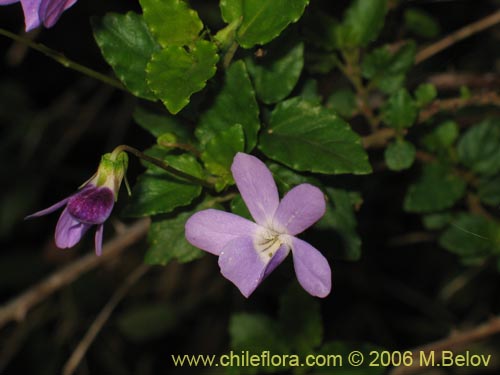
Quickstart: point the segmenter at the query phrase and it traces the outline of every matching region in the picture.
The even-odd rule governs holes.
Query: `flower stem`
[[[31,48],[42,53],[65,67],[79,72],[83,74],[98,80],[106,84],[121,90],[127,91],[125,87],[117,80],[89,68],[71,60],[66,57],[61,53],[50,48],[42,44],[34,42],[27,38],[13,33],[4,29],[0,28],[0,34],[22,44],[26,45]]]
[[[172,166],[164,161],[151,156],[147,155],[139,150],[127,145],[120,145],[113,150],[113,154],[117,154],[123,151],[128,152],[139,158],[151,163],[164,170],[178,177],[180,177],[199,185],[201,185],[209,188],[213,188],[213,183],[203,179],[196,177],[172,167]]]

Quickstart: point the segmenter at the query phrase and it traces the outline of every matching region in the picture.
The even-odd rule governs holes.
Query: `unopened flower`
[[[90,179],[74,194],[47,208],[26,217],[28,219],[42,216],[51,213],[64,206],[65,207],[58,221],[55,232],[55,243],[58,248],[70,248],[77,244],[85,233],[93,226],[97,226],[95,237],[95,249],[97,256],[102,254],[103,223],[108,219],[116,201],[119,189],[128,165],[128,158],[126,152],[118,152],[103,155],[96,174]]]
[[[0,0],[0,5],[6,5],[18,2],[21,2],[24,14],[26,31],[29,31],[43,24],[45,27],[50,28],[55,24],[65,10],[75,4],[77,0]]]
[[[331,289],[331,269],[325,258],[316,248],[295,236],[312,225],[324,215],[326,207],[324,195],[318,188],[308,184],[300,184],[288,192],[280,202],[277,188],[271,173],[264,163],[255,157],[244,153],[238,153],[235,157],[231,168],[234,179],[243,199],[255,222],[246,219],[228,212],[212,209],[200,211],[189,218],[185,226],[185,234],[188,241],[195,246],[219,256],[219,264],[222,275],[234,283],[245,297],[249,297],[259,284],[292,252],[295,271],[298,281],[306,291],[315,296],[324,297],[328,295]]]

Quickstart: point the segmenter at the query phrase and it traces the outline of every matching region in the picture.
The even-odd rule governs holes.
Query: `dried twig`
[[[23,293],[4,305],[0,309],[0,328],[13,320],[22,321],[30,309],[59,289],[75,280],[81,275],[114,258],[126,248],[140,239],[147,233],[150,223],[150,219],[142,219],[129,227],[125,233],[116,236],[104,245],[103,250],[103,256],[97,257],[93,252],[84,256],[72,263],[55,272]]]
[[[495,25],[500,22],[500,10],[478,21],[472,23],[450,34],[433,44],[420,50],[415,57],[415,64],[418,64],[432,56],[438,53],[456,43],[477,33]]]
[[[430,76],[425,80],[434,85],[438,90],[455,90],[463,86],[472,88],[489,89],[494,89],[500,87],[500,74],[488,73],[481,74],[466,72],[446,72],[442,73],[437,73]]]

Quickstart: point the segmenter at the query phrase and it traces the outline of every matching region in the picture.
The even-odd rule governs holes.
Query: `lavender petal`
[[[285,259],[288,255],[290,251],[289,247],[285,244],[284,244],[280,246],[280,247],[275,253],[267,265],[265,270],[264,277],[265,278],[277,268]]]
[[[237,153],[235,157],[231,168],[234,179],[244,201],[255,221],[261,225],[266,225],[272,218],[279,204],[279,197],[277,188],[271,173],[264,163],[254,156],[242,153]]]
[[[261,282],[264,278],[267,263],[263,261],[254,248],[252,237],[248,236],[236,238],[226,244],[219,257],[219,264],[222,275],[235,284],[243,295],[248,298]]]
[[[7,5],[12,4],[20,1],[18,0],[0,0],[0,5]]]
[[[104,226],[103,224],[99,224],[97,227],[95,235],[95,251],[97,256],[101,256],[102,254],[102,248],[103,232]]]
[[[256,224],[248,220],[234,214],[214,209],[208,209],[196,213],[189,218],[185,225],[185,237],[191,244],[212,254],[219,255],[223,248],[231,241],[238,237],[245,236],[250,236],[259,228]]]
[[[58,20],[64,11],[76,3],[77,0],[41,0],[39,11],[39,15],[45,26],[49,28],[53,26]]]
[[[280,203],[273,220],[273,225],[279,228],[286,227],[286,232],[291,235],[296,235],[311,226],[323,216],[326,209],[326,205],[324,195],[318,188],[309,184],[302,184],[295,187],[284,196]]]
[[[89,224],[100,224],[107,220],[114,206],[114,194],[112,190],[106,187],[101,187],[89,186],[77,192],[77,193],[70,197],[67,207],[72,216],[81,222]]]
[[[21,4],[23,9],[25,21],[25,29],[27,32],[40,26],[41,22],[39,14],[39,9],[41,0],[21,0]]]
[[[304,289],[313,296],[321,297],[325,297],[331,292],[331,269],[325,257],[315,248],[306,242],[292,236],[292,250],[294,266],[296,275],[299,282]]]
[[[57,224],[55,232],[55,238],[56,246],[60,248],[68,248],[72,247],[77,244],[85,233],[91,226],[90,224],[81,223],[70,215],[68,208],[65,208],[62,213]]]
[[[64,199],[47,208],[29,215],[24,218],[25,220],[42,216],[49,214],[57,210],[61,207],[65,205],[69,201],[70,197],[68,197]]]

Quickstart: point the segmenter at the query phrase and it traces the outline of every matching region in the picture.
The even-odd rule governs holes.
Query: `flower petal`
[[[264,163],[254,156],[243,153],[237,153],[234,158],[231,170],[235,181],[245,203],[254,219],[258,224],[265,225],[271,220],[279,204],[279,197],[277,188],[271,173]]]
[[[296,235],[311,226],[324,215],[326,208],[325,198],[321,190],[314,186],[309,184],[300,184],[288,192],[283,198],[280,203],[273,220],[273,225],[278,230],[283,230],[283,227],[286,228],[286,232],[291,235]]]
[[[258,225],[248,220],[234,214],[214,209],[208,209],[196,213],[189,218],[185,225],[185,237],[191,244],[201,249],[216,255],[219,255],[223,248],[231,241],[238,237],[245,236],[251,236],[259,229]]]
[[[221,252],[218,260],[222,275],[235,284],[243,295],[248,298],[261,282],[264,278],[266,267],[269,262],[264,262],[253,247],[253,239],[249,236],[245,236],[236,238],[228,243]]]
[[[101,224],[97,226],[97,229],[95,235],[95,251],[97,256],[101,256],[102,254],[102,246],[103,232],[104,226],[105,225]]]
[[[66,204],[70,198],[71,197],[68,197],[64,199],[47,208],[27,216],[24,218],[25,220],[42,216],[49,214],[57,210]]]
[[[41,0],[39,11],[39,17],[46,27],[52,27],[57,21],[60,17],[63,12],[70,7],[75,4],[77,0]]]
[[[23,9],[25,21],[25,29],[27,32],[40,26],[41,22],[39,14],[39,9],[41,0],[33,0],[31,1],[21,0],[21,4]]]
[[[294,267],[298,281],[307,292],[314,296],[321,297],[325,297],[331,292],[331,269],[325,257],[315,248],[306,242],[294,237],[291,238]]]
[[[67,207],[70,213],[75,219],[88,224],[100,224],[107,220],[114,206],[114,194],[112,190],[107,187],[96,187],[88,184],[86,187],[80,190],[69,199]]]
[[[12,4],[20,1],[18,0],[0,0],[0,5],[5,5]]]
[[[77,244],[85,233],[92,225],[88,224],[82,223],[72,217],[67,208],[65,208],[62,213],[57,224],[55,232],[55,238],[56,246],[60,248],[68,248],[72,247]]]
[[[264,277],[265,278],[281,264],[288,255],[290,251],[290,249],[288,245],[284,244],[282,244],[272,257],[268,264],[267,265],[265,270]]]

